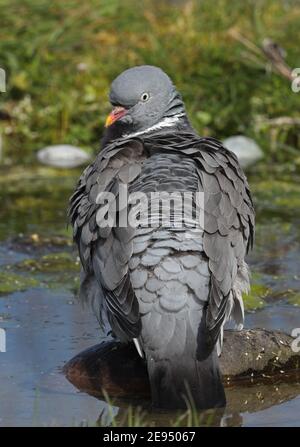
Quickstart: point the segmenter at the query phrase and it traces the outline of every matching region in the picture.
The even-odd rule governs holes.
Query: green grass
[[[242,133],[257,139],[264,149],[268,166],[273,162],[279,166],[286,165],[292,170],[300,168],[299,129],[293,128],[278,132],[275,145],[271,146],[271,133],[269,127],[256,128],[257,119],[299,115],[299,94],[293,93],[289,81],[266,69],[266,64],[261,65],[249,59],[244,47],[231,36],[231,29],[237,30],[257,45],[266,37],[274,38],[287,52],[287,62],[292,67],[299,67],[299,31],[300,9],[299,2],[283,0],[237,1],[230,0],[202,1],[190,0],[177,2],[146,0],[90,0],[83,2],[79,0],[54,1],[38,0],[0,0],[1,13],[0,24],[0,65],[7,70],[8,80],[7,93],[0,94],[0,115],[0,130],[4,136],[4,163],[33,161],[35,151],[44,145],[62,142],[79,145],[90,151],[95,150],[102,133],[104,120],[110,108],[107,97],[110,82],[120,71],[137,64],[152,64],[160,66],[170,74],[183,95],[192,121],[201,134],[222,138],[233,134]]]

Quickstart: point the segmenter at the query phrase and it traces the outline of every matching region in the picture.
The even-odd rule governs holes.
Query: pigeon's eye
[[[148,100],[150,97],[149,93],[145,92],[141,95],[141,100],[144,102],[148,101]]]

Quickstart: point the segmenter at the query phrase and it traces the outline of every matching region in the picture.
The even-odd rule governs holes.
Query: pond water
[[[76,292],[78,284],[78,262],[66,224],[66,212],[67,200],[79,174],[76,170],[69,172],[40,168],[24,170],[16,168],[1,173],[0,246],[0,327],[6,331],[6,352],[0,353],[0,426],[57,426],[110,424],[113,416],[121,422],[126,416],[127,403],[123,402],[110,408],[105,402],[78,391],[63,376],[61,369],[68,360],[80,351],[101,341],[101,334],[95,318],[89,309],[83,309],[76,300]],[[300,327],[300,189],[297,182],[259,182],[254,177],[250,179],[257,206],[257,237],[255,249],[248,258],[253,271],[253,291],[247,303],[246,328],[263,327],[269,329],[281,329],[289,333],[296,327]],[[228,405],[224,414],[217,419],[203,419],[203,424],[258,426],[300,426],[300,383],[294,382],[268,385],[238,386],[226,389]],[[167,413],[149,413],[146,419],[156,426],[170,424],[174,416]]]

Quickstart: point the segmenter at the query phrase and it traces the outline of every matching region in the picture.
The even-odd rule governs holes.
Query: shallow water
[[[0,354],[0,426],[94,425],[98,423],[110,424],[111,416],[107,404],[75,389],[63,376],[61,369],[65,362],[80,351],[99,342],[101,335],[96,320],[90,311],[84,309],[76,302],[77,276],[77,264],[65,260],[77,258],[71,246],[69,234],[65,227],[65,216],[66,202],[78,173],[65,173],[58,175],[52,171],[45,173],[35,172],[28,176],[29,191],[15,180],[14,188],[0,193],[3,206],[0,211],[0,273],[18,275],[22,278],[34,279],[34,286],[26,285],[10,293],[3,291],[0,295],[0,327],[6,330],[7,352]],[[281,329],[290,333],[293,328],[300,327],[300,305],[289,304],[297,301],[297,292],[300,288],[300,213],[269,200],[269,196],[257,188],[258,227],[256,248],[249,258],[255,280],[268,289],[261,308],[246,314],[246,327],[263,327],[269,329]],[[225,414],[217,419],[209,420],[209,424],[256,426],[300,426],[300,384],[295,382],[268,385],[262,384],[226,388],[228,404]],[[152,425],[168,425],[176,417],[167,413],[152,413],[147,415]],[[122,420],[128,404],[124,402],[112,408],[117,420]],[[45,258],[49,253],[59,258]],[[63,262],[58,268],[57,262]]]

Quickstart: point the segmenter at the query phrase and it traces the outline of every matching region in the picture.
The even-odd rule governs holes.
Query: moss
[[[253,282],[254,284],[258,282],[261,282],[263,278],[263,274],[257,271],[251,271],[251,283]]]
[[[1,190],[5,189],[6,194],[20,194],[20,196],[25,198],[37,192],[37,198],[40,198],[41,191],[47,192],[47,191],[51,192],[54,183],[57,189],[65,189],[72,186],[76,181],[80,172],[80,170],[57,169],[43,166],[28,166],[16,165],[18,166],[0,167],[0,188]]]
[[[75,272],[79,272],[79,264],[78,260],[74,258],[71,254],[63,252],[57,253],[45,255],[38,259],[28,259],[16,265],[16,267],[20,270],[36,271],[44,273],[63,272],[69,271]]]
[[[14,204],[18,209],[20,211],[24,210],[31,209],[43,206],[45,202],[43,201],[45,200],[39,197],[27,196],[23,197],[25,196],[18,198],[14,203]]]
[[[290,292],[287,297],[287,302],[292,305],[299,306],[300,306],[300,292],[298,291],[290,291]]]
[[[55,234],[51,235],[40,234],[38,233],[34,233],[27,235],[19,235],[16,239],[15,237],[15,242],[17,245],[31,247],[35,248],[50,247],[48,248],[54,247],[73,246],[72,233],[72,229],[70,226],[66,229],[55,231]],[[49,226],[48,229],[49,232]]]
[[[251,188],[255,198],[258,210],[264,213],[271,211],[279,213],[281,217],[283,217],[288,214],[294,217],[300,213],[300,183],[296,177],[293,182],[289,181],[282,181],[274,179],[271,179],[267,181],[253,181]],[[281,230],[287,233],[290,229],[290,222],[283,222]]]
[[[52,253],[36,258],[27,259],[17,264],[11,266],[7,266],[7,269],[16,271],[31,272],[43,288],[58,289],[60,290],[65,289],[77,292],[79,283],[79,262],[76,257],[72,256],[72,254],[65,252],[58,253]]]
[[[282,179],[273,179],[269,180],[263,180],[259,182],[254,185],[254,189],[259,192],[276,194],[276,195],[280,193],[284,194],[288,194],[293,193],[299,194],[300,190],[300,185],[295,182],[295,183]]]
[[[18,234],[28,235],[33,234],[36,238],[28,241],[29,244],[40,245],[51,244],[52,242],[56,245],[71,245],[70,229],[66,231],[68,201],[78,179],[79,172],[70,174],[66,172],[63,174],[58,170],[33,167],[25,167],[16,166],[16,167],[4,170],[0,168],[0,200],[2,205],[0,209],[0,240]],[[51,240],[53,234],[59,236],[55,240]]]
[[[263,285],[258,283],[255,283],[251,285],[251,289],[248,295],[247,294],[243,294],[243,298],[245,309],[245,310],[250,311],[264,307],[266,303],[264,299],[268,296],[270,292],[269,288]]]
[[[54,290],[69,290],[74,292],[76,296],[78,290],[80,282],[80,278],[78,272],[74,273],[74,272],[67,271],[60,274],[56,273],[51,275],[52,274],[47,273],[47,281],[43,276],[43,287]]]
[[[7,294],[12,293],[18,291],[22,291],[31,288],[36,287],[40,284],[36,279],[15,274],[11,273],[4,272],[0,272],[0,294]]]

